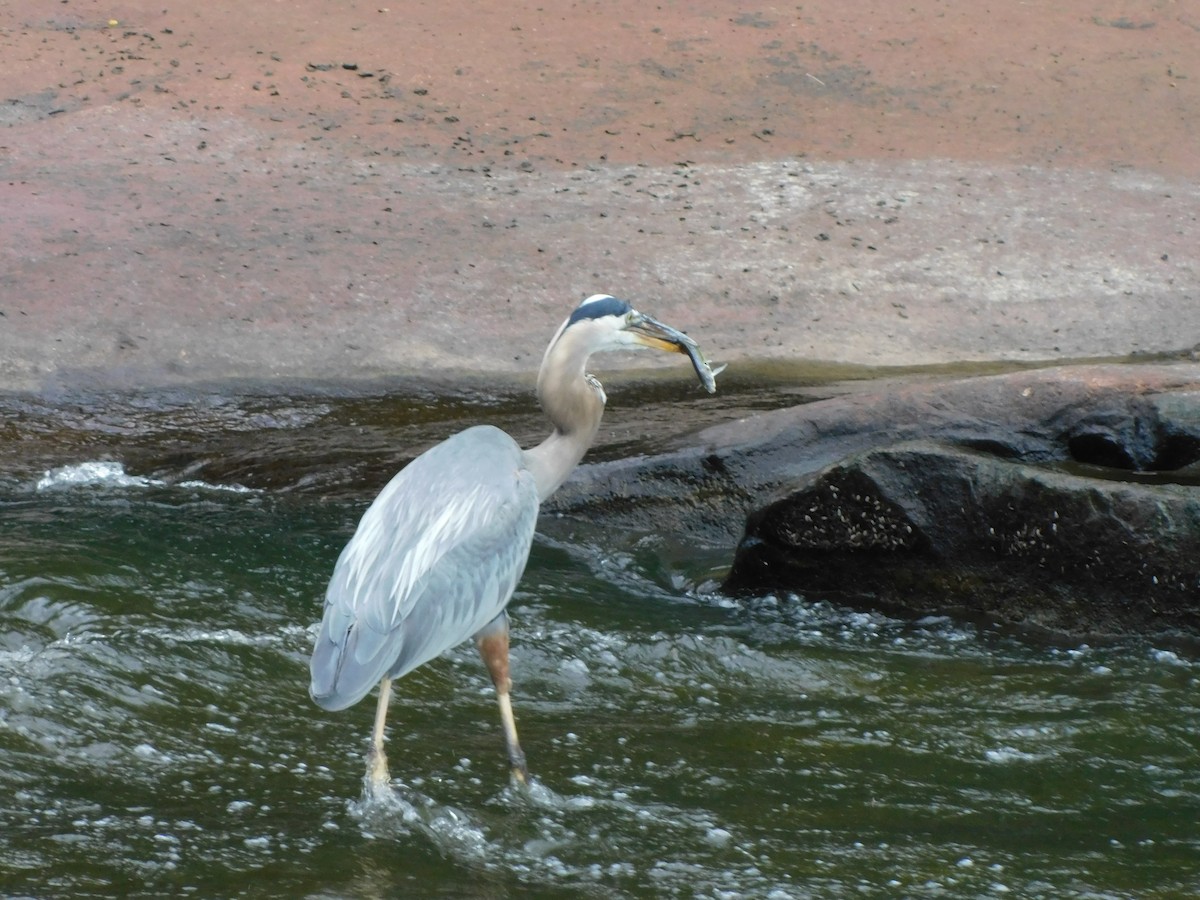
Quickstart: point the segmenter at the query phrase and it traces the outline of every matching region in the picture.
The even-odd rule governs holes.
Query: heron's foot
[[[381,748],[372,748],[367,754],[367,770],[365,780],[365,786],[369,794],[376,795],[387,792],[390,788],[391,779],[387,763],[386,755]]]
[[[510,764],[510,777],[513,784],[519,786],[527,786],[530,780],[530,774],[526,762],[524,753],[519,748],[514,752],[510,752],[509,760]]]

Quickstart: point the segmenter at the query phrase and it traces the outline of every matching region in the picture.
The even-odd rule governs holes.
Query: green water
[[[471,646],[462,646],[395,685],[389,743],[395,798],[364,805],[360,780],[373,703],[326,714],[307,699],[307,657],[328,571],[373,493],[419,446],[469,421],[511,421],[523,441],[537,437],[541,423],[521,397],[233,399],[211,396],[5,402],[0,475],[0,894],[9,897],[917,897],[1176,898],[1200,893],[1200,663],[1149,644],[1067,649],[1034,646],[941,620],[909,624],[792,596],[736,604],[715,590],[730,548],[683,547],[669,535],[630,534],[571,520],[545,521],[512,609],[515,710],[536,783],[530,792],[510,789],[491,685]],[[598,455],[654,449],[648,417],[678,397],[653,385],[609,413]],[[679,430],[787,399],[742,397],[711,408],[689,398],[675,422]]]

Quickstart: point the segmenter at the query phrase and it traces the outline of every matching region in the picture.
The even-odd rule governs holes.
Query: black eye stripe
[[[595,319],[607,316],[623,316],[631,310],[631,306],[627,302],[610,296],[584,303],[573,312],[568,321],[568,326],[585,319]]]

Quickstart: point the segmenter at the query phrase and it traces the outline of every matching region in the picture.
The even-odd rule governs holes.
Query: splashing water
[[[142,476],[127,476],[123,463],[111,461],[88,461],[82,463],[63,466],[46,472],[36,483],[36,491],[84,487],[139,488],[167,487],[169,482]],[[177,482],[179,488],[241,493],[252,493],[251,489],[236,484],[224,485],[192,480]]]

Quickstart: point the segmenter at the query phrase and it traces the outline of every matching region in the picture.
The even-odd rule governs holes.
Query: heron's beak
[[[635,313],[625,330],[632,336],[635,343],[656,349],[685,354],[689,357],[702,384],[709,393],[716,393],[715,377],[726,367],[720,366],[714,371],[704,357],[695,341],[685,334],[641,313]]]

